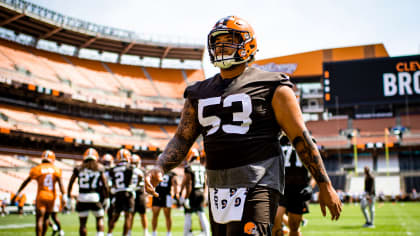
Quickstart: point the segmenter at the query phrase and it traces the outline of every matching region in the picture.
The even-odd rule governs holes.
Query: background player
[[[135,191],[135,208],[132,219],[132,226],[135,216],[137,212],[140,214],[140,220],[143,228],[144,234],[145,236],[149,236],[148,229],[148,223],[146,215],[146,194],[144,190],[144,175],[145,171],[141,168],[141,159],[139,155],[135,154],[133,154],[131,159],[131,163],[132,167],[136,170],[133,172],[138,173],[137,175],[133,175],[133,179],[132,183]]]
[[[283,135],[280,139],[280,144],[282,145],[282,149],[284,153],[285,171],[285,186],[284,193],[280,198],[279,204],[273,229],[273,236],[283,235],[282,227],[283,217],[286,212],[288,216],[287,220],[287,224],[290,230],[289,235],[294,236],[300,235],[300,226],[303,219],[303,214],[309,213],[309,206],[308,202],[312,196],[312,188],[315,184],[315,182],[310,176],[307,170],[303,165],[298,157],[295,149],[291,145],[287,136]]]
[[[365,192],[361,200],[361,209],[366,221],[363,227],[367,227],[372,228],[374,227],[375,205],[375,180],[374,176],[372,172],[368,166],[364,166],[365,182]],[[369,217],[367,208],[369,208],[370,217]]]
[[[112,186],[115,196],[114,206],[114,210],[112,214],[112,218],[108,230],[108,235],[112,235],[113,230],[117,221],[118,221],[121,212],[124,212],[125,218],[123,229],[123,235],[126,236],[131,235],[132,221],[133,214],[135,205],[134,198],[135,193],[132,184],[133,175],[138,175],[138,178],[141,178],[141,173],[136,172],[136,170],[130,165],[131,157],[131,152],[126,149],[121,149],[117,152],[116,159],[116,165],[110,170],[109,174],[112,181]]]
[[[205,168],[200,162],[200,157],[198,151],[193,148],[189,162],[186,166],[184,170],[184,178],[181,186],[180,193],[181,197],[184,189],[185,189],[184,211],[185,213],[184,236],[192,235],[192,213],[197,213],[201,224],[202,230],[206,236],[210,236],[210,228],[209,223],[204,211],[205,193]]]
[[[76,210],[79,214],[79,234],[83,236],[87,235],[87,229],[86,224],[88,219],[89,211],[92,211],[96,219],[96,224],[97,236],[104,236],[104,224],[103,220],[104,214],[104,209],[100,199],[102,188],[107,198],[108,190],[108,185],[102,168],[98,164],[99,155],[94,148],[88,148],[83,155],[83,163],[80,165],[74,168],[68,187],[68,194],[70,198],[73,185],[77,177],[79,186],[79,194],[76,206]],[[102,184],[103,188],[99,186]]]
[[[104,174],[107,181],[107,183],[110,189],[109,190],[109,203],[105,203],[106,198],[105,197],[104,191],[101,191],[101,199],[103,202],[105,212],[106,211],[108,218],[108,227],[110,226],[111,222],[114,204],[115,198],[114,200],[114,196],[111,186],[112,188],[112,183],[111,179],[109,175],[110,169],[113,167],[114,163],[114,159],[112,155],[108,153],[107,153],[103,155],[101,159],[101,163],[104,167]]]
[[[47,224],[49,216],[53,209],[54,202],[56,195],[56,191],[55,186],[57,182],[60,190],[63,195],[65,194],[63,186],[61,177],[62,173],[61,169],[53,165],[56,157],[53,151],[47,150],[42,153],[42,163],[36,166],[31,169],[28,177],[23,182],[14,196],[18,196],[22,190],[26,187],[29,182],[33,179],[37,181],[38,187],[36,199],[36,235],[38,236],[46,234],[47,228]],[[14,199],[11,201],[14,202]]]
[[[161,208],[163,208],[166,224],[167,232],[167,236],[171,236],[172,219],[171,218],[172,196],[177,196],[177,185],[176,174],[173,172],[168,172],[167,174],[163,175],[162,180],[156,188],[156,192],[160,195],[158,197],[154,196],[152,202],[152,226],[153,232],[152,236],[158,236],[156,231],[158,223],[158,219],[160,212]]]

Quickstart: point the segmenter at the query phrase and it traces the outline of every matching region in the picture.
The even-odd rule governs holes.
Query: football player
[[[116,159],[116,165],[110,170],[109,174],[112,181],[112,187],[114,194],[114,209],[112,218],[108,230],[108,235],[112,235],[113,230],[117,221],[118,221],[121,212],[124,212],[125,218],[123,230],[123,235],[127,236],[131,235],[132,221],[133,214],[135,206],[135,201],[134,197],[135,193],[132,184],[134,174],[138,176],[138,178],[142,178],[140,173],[136,172],[136,170],[130,165],[131,157],[131,152],[126,149],[121,149],[117,152]]]
[[[104,214],[104,207],[102,204],[100,197],[102,190],[104,189],[105,197],[108,197],[109,188],[105,177],[103,168],[98,163],[99,156],[97,151],[93,148],[88,148],[83,155],[83,163],[80,165],[74,168],[68,187],[68,197],[70,197],[73,185],[76,179],[78,179],[79,189],[79,194],[76,205],[76,210],[79,215],[79,234],[83,236],[87,235],[87,228],[86,226],[90,210],[96,218],[96,222],[97,236],[104,236],[104,224],[103,220]],[[100,187],[102,184],[103,188]]]
[[[161,208],[163,208],[166,224],[167,236],[171,236],[172,221],[171,216],[172,200],[172,196],[178,196],[177,189],[177,183],[176,174],[173,172],[169,172],[163,175],[162,180],[156,188],[156,192],[158,193],[158,196],[154,196],[152,200],[152,226],[153,232],[152,236],[157,236],[158,219],[160,212]]]
[[[140,218],[141,222],[143,228],[144,236],[149,236],[148,229],[148,223],[146,215],[146,194],[144,190],[144,171],[141,167],[141,159],[139,155],[135,154],[133,154],[131,158],[131,163],[132,167],[136,170],[134,172],[139,174],[133,176],[132,186],[133,184],[135,191],[135,208],[132,219],[132,226],[135,216],[137,212],[140,214]]]
[[[103,203],[106,208],[103,209],[107,212],[108,221],[108,228],[111,222],[114,204],[114,196],[113,192],[111,188],[112,187],[112,183],[111,179],[109,175],[110,169],[113,167],[114,163],[114,159],[112,155],[108,153],[107,153],[103,155],[101,159],[101,163],[104,167],[104,173],[107,180],[107,183],[110,188],[109,194],[109,198],[107,200],[105,197],[105,195],[102,190],[101,199]],[[111,202],[105,202],[103,201],[108,200]]]
[[[205,168],[200,162],[200,157],[198,151],[195,149],[193,149],[190,158],[189,163],[185,166],[184,173],[184,178],[181,187],[180,193],[181,197],[184,189],[185,189],[184,211],[185,215],[184,236],[188,236],[192,235],[192,213],[197,213],[201,224],[202,230],[206,236],[210,236],[210,230],[209,223],[204,211],[204,203],[205,199],[204,195],[205,185]]]
[[[253,67],[248,67],[248,63],[253,61],[258,48],[254,30],[246,21],[236,16],[229,16],[219,20],[208,35],[208,48],[211,61],[221,72],[208,79],[196,83],[187,87],[184,93],[186,99],[177,131],[158,159],[158,165],[146,175],[145,189],[152,194],[157,195],[154,188],[162,178],[162,174],[178,166],[185,158],[190,148],[200,134],[203,136],[209,193],[210,219],[213,235],[270,235],[274,220],[280,194],[284,190],[283,180],[284,172],[278,134],[283,129],[296,149],[300,158],[317,182],[320,190],[320,204],[323,215],[326,215],[325,205],[330,210],[332,220],[338,219],[341,211],[341,204],[328,176],[317,148],[313,142],[306,127],[290,81],[288,76],[279,72],[266,72]]]
[[[291,145],[286,135],[282,135],[280,141],[284,153],[285,173],[285,185],[284,194],[281,195],[273,229],[273,236],[279,236],[283,235],[283,231],[282,222],[286,221],[290,230],[289,235],[292,236],[296,236],[300,235],[300,227],[303,220],[303,214],[309,213],[309,206],[308,202],[312,196],[312,188],[315,184],[315,182],[310,176],[307,170],[298,157],[296,151]],[[287,217],[285,221],[284,217],[287,211]]]
[[[375,197],[376,199],[375,190],[375,178],[372,172],[368,166],[365,166],[364,169],[365,178],[364,180],[365,184],[364,189],[365,190],[360,202],[362,212],[365,218],[365,223],[363,227],[373,228],[374,226],[375,204]],[[368,208],[369,210],[369,214],[371,215],[368,215]]]
[[[54,162],[56,158],[55,153],[49,150],[47,150],[42,153],[42,163],[36,166],[31,169],[28,177],[24,181],[19,188],[15,196],[19,196],[20,192],[24,189],[29,182],[33,179],[37,181],[38,187],[36,199],[36,235],[38,236],[46,234],[47,228],[47,224],[49,216],[53,210],[54,202],[56,195],[56,183],[58,183],[60,191],[64,195],[65,194],[62,182],[62,171],[58,167],[54,166]],[[14,199],[11,200],[14,202]]]

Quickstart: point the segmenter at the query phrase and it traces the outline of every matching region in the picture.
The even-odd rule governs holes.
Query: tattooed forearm
[[[296,151],[302,162],[310,172],[314,178],[318,183],[329,182],[330,180],[323,164],[323,162],[319,152],[315,144],[312,140],[308,132],[309,131],[304,131],[302,136],[297,136],[293,141],[293,146],[295,147]]]
[[[158,160],[158,165],[162,168],[165,173],[174,168],[178,166],[185,158],[190,148],[198,136],[199,134],[199,129],[197,117],[197,113],[195,109],[189,100],[186,100],[181,116],[181,120],[176,132],[174,136],[170,141],[163,152],[160,156]]]

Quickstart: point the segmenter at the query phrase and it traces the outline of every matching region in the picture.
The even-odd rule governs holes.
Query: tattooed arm
[[[307,130],[298,104],[294,93],[292,89],[286,86],[279,86],[275,91],[272,102],[273,109],[278,123],[285,132],[295,148],[298,155],[302,162],[309,171],[318,184],[320,191],[320,204],[324,217],[326,213],[325,206],[329,208],[333,220],[339,218],[341,210],[341,203],[332,185],[325,168],[320,154],[308,131]]]
[[[145,181],[145,188],[148,193],[158,196],[154,189],[158,183],[162,181],[162,174],[167,172],[172,169],[178,166],[185,158],[189,150],[198,136],[199,134],[199,125],[198,121],[197,112],[190,100],[186,99],[183,110],[181,115],[181,119],[176,132],[173,138],[169,142],[163,152],[159,157],[157,163],[157,167],[149,172],[146,176]]]

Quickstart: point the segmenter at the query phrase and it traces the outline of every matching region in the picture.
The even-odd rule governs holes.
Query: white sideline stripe
[[[22,228],[31,227],[35,227],[35,224],[10,224],[8,225],[2,225],[1,224],[0,229],[13,229]]]
[[[347,232],[336,231],[335,233],[339,234],[354,235],[358,234],[365,235],[363,234],[372,235],[394,235],[397,233],[402,233],[400,232],[395,232],[373,231],[369,231],[369,229],[365,229],[368,231],[364,232]],[[315,231],[305,231],[305,233],[310,234],[318,234],[325,235],[326,233],[327,232]],[[412,232],[407,232],[407,235],[412,235]]]

